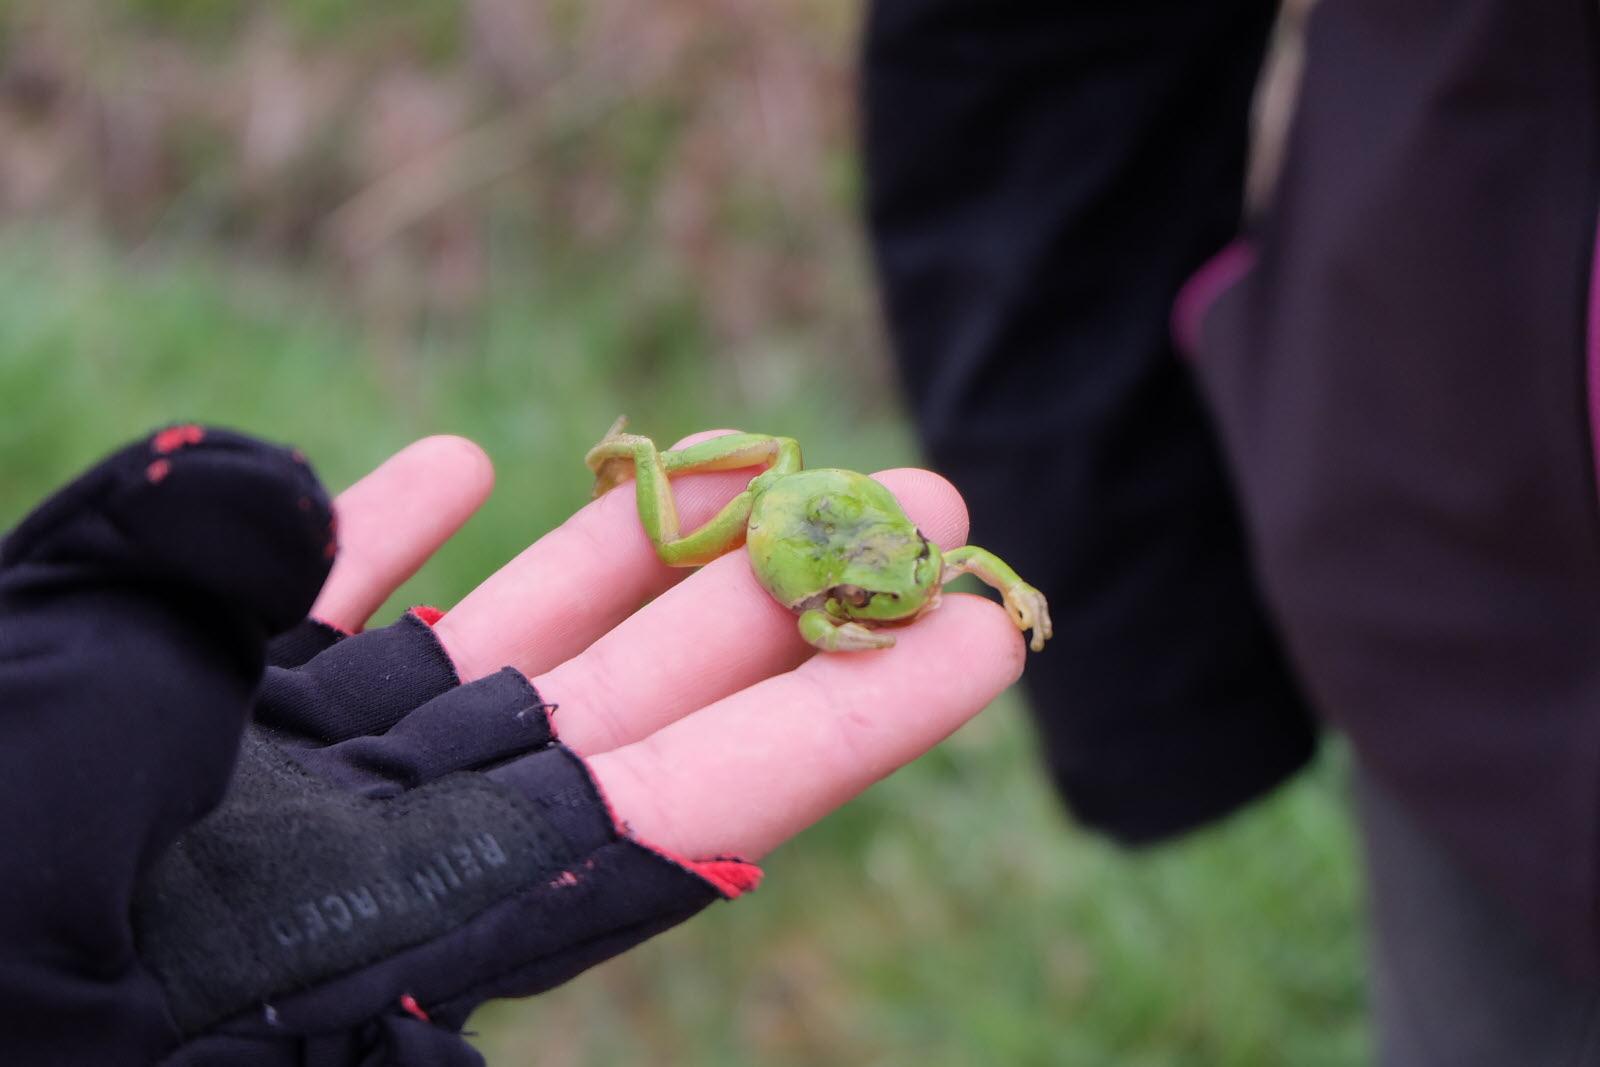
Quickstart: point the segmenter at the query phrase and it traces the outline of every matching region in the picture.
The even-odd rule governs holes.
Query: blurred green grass
[[[879,786],[771,858],[766,885],[539,999],[489,1006],[474,1019],[478,1042],[496,1065],[1034,1065],[1350,1065],[1365,1062],[1357,882],[1338,751],[1269,802],[1174,847],[1129,856],[1070,827],[1040,775],[1019,700],[1008,697],[933,754]],[[580,454],[621,410],[661,438],[717,424],[797,435],[812,463],[870,468],[914,460],[909,431],[890,403],[807,369],[837,361],[802,335],[742,353],[739,373],[703,355],[710,340],[693,302],[651,273],[614,263],[585,275],[519,270],[494,274],[481,315],[429,330],[401,348],[377,347],[319,279],[196,249],[147,243],[128,252],[39,228],[9,228],[0,242],[0,527],[9,527],[35,499],[103,452],[161,422],[199,418],[300,445],[332,487],[345,485],[404,443],[428,432],[463,432],[486,446],[500,471],[495,498],[393,603],[448,603],[587,498]]]

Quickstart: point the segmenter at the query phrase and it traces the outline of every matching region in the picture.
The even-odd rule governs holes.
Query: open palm
[[[757,585],[742,551],[725,556],[688,575],[661,563],[640,527],[631,491],[598,498],[508,563],[437,620],[434,630],[466,682],[512,665],[530,677],[544,698],[560,706],[553,719],[562,741],[586,758],[617,814],[640,839],[685,856],[760,856],[950,734],[1019,677],[1025,654],[1022,638],[1002,608],[979,597],[956,595],[900,635],[893,649],[855,654],[816,654],[799,638],[792,615]],[[411,445],[337,498],[341,554],[312,614],[342,629],[355,630],[488,496],[494,476],[479,448],[460,438],[435,437]],[[899,469],[877,474],[927,535],[946,549],[962,544],[968,531],[965,506],[949,482],[925,470]],[[685,475],[674,484],[686,528],[702,521],[747,484],[751,471]]]

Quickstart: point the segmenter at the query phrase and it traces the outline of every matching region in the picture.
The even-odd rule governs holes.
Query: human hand
[[[759,591],[738,553],[688,578],[657,564],[621,493],[594,503],[529,549],[427,629],[418,619],[335,644],[332,629],[300,627],[292,663],[332,644],[297,671],[269,671],[226,803],[185,832],[181,826],[215,802],[240,720],[221,710],[248,694],[251,634],[283,626],[322,546],[315,486],[299,471],[273,471],[266,447],[218,433],[202,447],[148,463],[134,446],[42,510],[53,522],[25,524],[0,572],[0,610],[23,621],[3,636],[30,635],[0,687],[30,695],[71,734],[106,733],[77,762],[100,773],[102,797],[41,787],[39,770],[60,758],[25,729],[10,750],[21,801],[104,827],[100,850],[65,848],[48,818],[20,830],[21,859],[80,873],[91,890],[55,899],[16,880],[19,943],[66,923],[127,966],[125,877],[104,879],[106,865],[142,877],[135,912],[139,963],[108,991],[97,962],[95,984],[49,999],[57,968],[0,965],[1,1002],[20,1015],[10,1032],[37,1055],[69,1057],[48,1015],[84,992],[115,1018],[73,1032],[128,1061],[169,1041],[154,971],[186,1036],[168,1063],[208,1062],[207,1056],[360,1056],[377,1047],[393,1062],[472,1062],[471,1052],[425,1017],[456,1027],[478,998],[543,989],[754,882],[758,871],[723,854],[757,855],[953,729],[1020,669],[1020,639],[996,607],[961,597],[908,631],[895,663],[808,661],[789,618]],[[343,550],[312,611],[331,626],[351,631],[463,521],[489,490],[483,455],[459,439],[431,439],[406,450],[339,498]],[[888,476],[930,535],[953,542],[965,532],[961,503],[941,480],[911,471]],[[693,522],[743,485],[737,473],[684,479],[684,517]],[[556,724],[590,769],[551,740],[538,695],[519,671],[568,704]],[[67,567],[92,599],[42,598]],[[594,790],[592,770],[632,837],[619,833]],[[113,513],[113,553],[103,554],[101,510]],[[122,701],[113,731],[102,730],[112,700]],[[490,840],[475,858],[460,842]]]
[[[661,564],[640,526],[632,492],[625,488],[594,501],[509,563],[435,623],[435,631],[466,681],[508,664],[530,676],[541,695],[559,708],[552,718],[561,740],[585,758],[618,815],[642,839],[682,855],[760,857],[869,785],[940,742],[1016,679],[1023,666],[1023,644],[1003,609],[980,597],[957,594],[898,634],[896,649],[864,655],[815,655],[797,634],[793,618],[753,578],[744,552],[731,553],[690,574]],[[878,474],[925,533],[945,549],[965,543],[966,509],[951,484],[926,470],[900,469]],[[673,480],[685,530],[708,518],[750,480],[751,470],[684,476]],[[352,623],[385,585],[370,567],[361,578],[337,565],[320,604]],[[415,496],[420,478],[404,481],[381,470],[357,488],[376,512],[383,497]],[[356,520],[353,500],[340,499],[341,520],[349,538],[368,523]],[[464,484],[466,469],[483,461],[455,453],[461,472],[432,482]],[[466,497],[454,496],[449,506],[467,509]],[[416,543],[410,552],[421,555],[434,546]]]

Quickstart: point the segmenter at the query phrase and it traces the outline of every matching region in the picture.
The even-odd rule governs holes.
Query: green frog
[[[822,651],[841,652],[886,648],[894,644],[893,636],[879,627],[909,622],[938,606],[942,586],[960,574],[971,573],[998,591],[1018,629],[1032,630],[1031,649],[1039,652],[1052,633],[1046,598],[994,554],[970,544],[944,552],[915,526],[886,487],[864,474],[840,469],[804,469],[798,443],[793,438],[749,433],[726,434],[681,449],[661,450],[647,437],[627,433],[623,416],[587,454],[586,463],[595,476],[595,497],[633,476],[641,524],[660,558],[670,566],[699,566],[745,544],[756,580],[780,603],[798,615],[799,632],[808,643]],[[690,533],[681,532],[670,479],[677,474],[761,467],[762,471],[709,521]]]

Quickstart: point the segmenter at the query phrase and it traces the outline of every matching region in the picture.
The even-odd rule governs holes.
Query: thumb
[[[0,545],[0,577],[10,588],[37,587],[60,589],[69,584],[137,584],[197,598],[270,636],[298,622],[326,577],[335,552],[330,504],[313,473],[300,454],[235,433],[189,425],[167,428],[108,457],[35,509]]]
[[[164,430],[109,457],[43,504],[0,545],[0,807],[8,816],[0,840],[9,873],[0,891],[0,956],[60,960],[62,943],[95,958],[127,949],[127,908],[136,876],[181,830],[216,804],[225,789],[262,668],[264,640],[302,616],[326,575],[332,553],[329,502],[307,466],[293,453],[236,434],[190,426]]]

